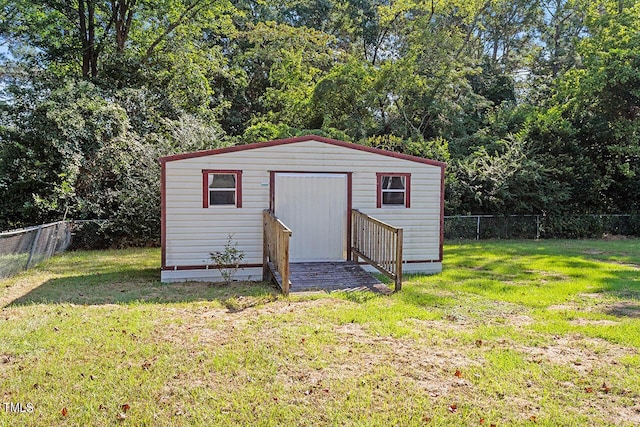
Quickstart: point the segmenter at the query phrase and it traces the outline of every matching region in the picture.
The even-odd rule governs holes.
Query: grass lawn
[[[229,286],[196,283],[164,285],[158,282],[159,250],[137,250],[65,253],[0,284],[0,425],[299,425],[404,425],[565,426],[640,425],[640,239],[614,241],[497,241],[450,244],[445,247],[445,271],[440,275],[407,277],[402,292],[388,297],[364,293],[303,294],[284,298],[265,284],[240,283]],[[25,412],[13,413],[9,405],[20,403]]]

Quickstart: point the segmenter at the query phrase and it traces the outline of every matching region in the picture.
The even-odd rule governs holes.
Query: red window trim
[[[203,208],[209,208],[209,201],[208,178],[208,174],[235,174],[236,178],[236,208],[242,208],[242,170],[218,170],[206,169],[202,171],[202,182]]]
[[[405,208],[410,208],[410,199],[411,193],[410,191],[411,187],[410,183],[411,179],[411,173],[402,173],[380,172],[376,174],[376,208],[382,208],[382,178],[385,177],[396,176],[405,177]]]

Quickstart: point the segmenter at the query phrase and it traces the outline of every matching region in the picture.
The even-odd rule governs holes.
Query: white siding
[[[435,260],[439,258],[441,183],[441,167],[310,140],[307,141],[165,162],[166,237],[166,266],[189,266],[210,264],[209,252],[222,250],[229,233],[245,255],[244,263],[257,264],[262,262],[262,210],[269,208],[269,171],[310,172],[352,172],[352,207],[381,220],[404,229],[404,260]],[[213,206],[207,209],[202,207],[202,173],[203,169],[242,170],[242,209],[231,206]],[[376,172],[399,172],[411,174],[411,205],[409,209],[401,207],[376,208]]]
[[[174,282],[196,281],[211,282],[221,282],[225,280],[217,269],[200,269],[198,270],[163,270],[161,273],[161,281],[165,283]],[[262,267],[258,268],[248,268],[240,269],[233,277],[233,281],[258,281],[262,280]]]

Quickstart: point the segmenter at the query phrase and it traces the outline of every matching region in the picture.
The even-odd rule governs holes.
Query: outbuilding
[[[322,137],[306,136],[161,157],[161,187],[162,281],[221,281],[221,275],[209,256],[212,252],[223,251],[230,237],[233,245],[245,255],[235,278],[241,280],[262,280],[270,251],[267,247],[266,214],[270,215],[290,232],[286,262],[340,262],[364,259],[370,261],[401,253],[402,271],[436,273],[442,270],[443,238],[444,163]],[[401,229],[398,252],[375,247],[383,234],[358,220],[356,214]],[[359,243],[355,243],[357,235],[361,236]]]

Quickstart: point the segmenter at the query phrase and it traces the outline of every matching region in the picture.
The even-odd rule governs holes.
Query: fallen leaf
[[[480,418],[479,422],[480,424],[484,424],[485,422],[485,418]]]
[[[430,395],[431,397],[435,398],[439,396],[439,393],[435,392],[431,392]]]
[[[304,337],[302,338],[301,339],[300,343],[305,343],[305,338]]]
[[[101,404],[100,404],[98,409],[101,410],[102,410],[106,411],[107,409],[107,407],[105,405]]]
[[[586,387],[585,390],[586,393],[591,393],[593,392],[593,388],[591,387]]]
[[[327,388],[326,388],[322,390],[324,391],[322,392],[329,393],[329,389]]]
[[[457,405],[455,404],[453,404],[449,406],[448,409],[449,412],[454,413],[457,411]]]
[[[533,415],[529,417],[529,420],[535,423],[537,422],[537,417]]]
[[[274,396],[273,399],[274,401],[278,401],[278,398]]]
[[[177,409],[174,413],[175,416],[181,416],[183,415],[183,411],[181,409]]]
[[[492,424],[494,423],[490,424],[490,427],[496,427],[496,424]]]
[[[429,423],[432,419],[431,417],[427,416],[423,416],[422,421],[425,423]]]
[[[63,407],[61,411],[61,415],[64,417],[66,417],[68,415],[68,411],[66,407]]]
[[[127,417],[125,413],[118,413],[116,417],[117,419],[121,421],[126,419],[126,417]]]
[[[456,370],[454,375],[459,378],[462,378],[462,374],[460,370]]]
[[[609,393],[610,389],[611,390],[609,386],[608,387],[604,381],[601,387],[601,390],[605,393]]]
[[[54,327],[53,329],[56,333],[57,331],[58,333],[59,329],[58,327]]]
[[[477,339],[475,342],[475,344],[477,347],[481,347],[483,345],[483,341],[481,339]]]
[[[130,409],[130,405],[126,403],[122,405],[121,404],[121,408],[124,413],[128,412]]]

